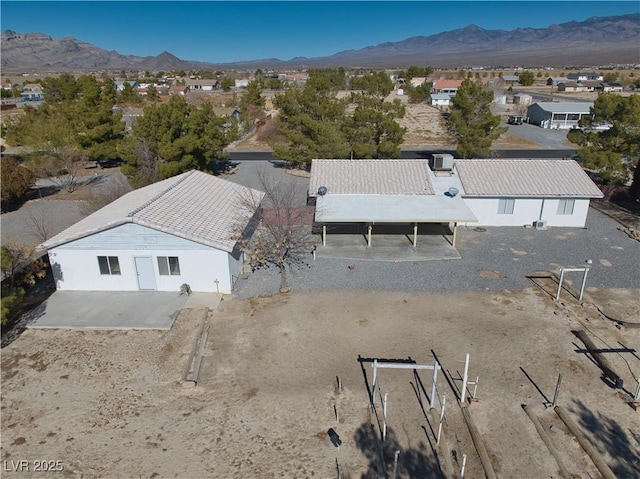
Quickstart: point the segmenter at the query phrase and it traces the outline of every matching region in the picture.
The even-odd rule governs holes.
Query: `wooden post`
[[[583,434],[576,424],[560,406],[555,406],[554,410],[573,435],[574,435],[582,448],[589,456],[604,479],[616,479],[616,477],[601,456]]]
[[[322,229],[322,242],[323,246],[326,246],[326,225],[323,224]]]
[[[623,389],[623,380],[613,369],[606,356],[599,352],[598,349],[584,330],[578,330],[573,333],[584,343],[585,347],[589,353],[598,364],[600,367],[604,375],[612,381],[617,389]]]
[[[562,476],[565,479],[571,479],[573,477],[562,460],[559,452],[544,428],[538,419],[528,407],[529,406],[523,404],[522,408],[533,423],[537,432],[556,461]]]
[[[414,249],[417,245],[417,241],[418,227],[418,222],[414,223],[413,239],[413,243]]]
[[[497,477],[481,436],[473,420],[466,404],[462,404],[461,410],[476,449],[480,458],[487,479],[497,479]]]

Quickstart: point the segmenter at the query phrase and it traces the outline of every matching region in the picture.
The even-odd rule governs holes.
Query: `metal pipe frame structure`
[[[556,302],[559,299],[562,287],[565,272],[582,272],[584,273],[582,281],[579,295],[578,300],[582,300],[589,268],[587,267],[580,268],[561,268],[561,273],[560,275],[558,289],[555,298]]]
[[[372,366],[373,373],[371,406],[375,408],[375,397],[377,382],[377,375],[378,369],[392,369],[433,370],[432,383],[432,388],[429,407],[433,409],[435,400],[438,371],[442,368],[437,361],[432,365],[424,365],[408,363],[403,363],[385,362],[379,363],[377,359],[373,361]]]

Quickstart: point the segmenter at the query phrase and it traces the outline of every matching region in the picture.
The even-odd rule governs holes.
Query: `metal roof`
[[[358,222],[386,223],[405,222],[431,223],[452,222],[477,222],[477,218],[459,196],[452,197],[443,195],[329,195],[318,197],[315,215],[315,221],[322,223]]]
[[[469,160],[455,160],[455,167],[463,186],[465,196],[498,196],[509,197],[522,196],[545,197],[568,197],[601,198],[602,193],[576,161],[572,160],[544,159],[501,159],[497,160],[475,159]]]
[[[42,244],[41,248],[50,249],[93,234],[127,223],[133,223],[229,252],[233,250],[236,242],[233,238],[243,226],[246,226],[254,212],[248,210],[243,204],[243,199],[252,196],[258,201],[263,198],[264,193],[213,176],[209,174],[194,170],[139,189],[125,195],[68,228]]]
[[[313,159],[311,167],[311,176],[309,188],[309,196],[317,196],[318,187],[325,186],[328,194],[340,194],[365,195],[369,194],[388,195],[433,195],[434,191],[429,176],[429,160],[423,159],[379,159],[367,160]]]
[[[594,106],[594,102],[538,102],[531,106],[537,105],[541,109],[550,113],[581,113],[586,114],[590,113],[590,109]]]

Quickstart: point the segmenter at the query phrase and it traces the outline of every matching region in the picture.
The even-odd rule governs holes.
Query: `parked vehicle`
[[[523,120],[522,116],[518,115],[510,115],[508,118],[508,124],[517,125],[521,125],[523,124]]]

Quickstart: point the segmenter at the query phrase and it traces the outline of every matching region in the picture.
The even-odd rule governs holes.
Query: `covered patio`
[[[385,249],[391,249],[390,253],[406,250],[408,257],[423,257],[427,259],[440,259],[459,256],[455,248],[458,223],[476,222],[478,220],[461,198],[455,195],[329,195],[317,197],[315,223],[321,227],[321,246],[317,251],[321,256],[327,252],[348,246],[353,249],[348,254],[357,254],[357,258],[364,258],[373,254],[379,254]]]

